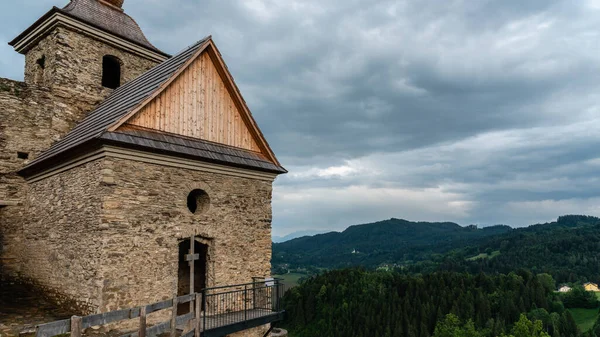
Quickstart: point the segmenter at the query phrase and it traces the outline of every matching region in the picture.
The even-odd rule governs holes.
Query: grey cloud
[[[201,0],[125,0],[126,11],[136,19],[154,44],[172,54],[206,35],[212,34],[265,135],[291,175],[277,179],[274,206],[274,233],[283,234],[306,228],[337,229],[351,224],[394,216],[423,220],[450,220],[466,223],[506,223],[517,225],[549,220],[563,212],[599,212],[592,205],[599,196],[598,165],[600,97],[600,32],[594,1],[540,0],[523,1],[351,0],[290,0]],[[3,5],[0,24],[6,42],[52,6],[63,6],[62,0],[27,0]],[[22,58],[6,46],[0,48],[0,66],[3,76],[21,78]]]

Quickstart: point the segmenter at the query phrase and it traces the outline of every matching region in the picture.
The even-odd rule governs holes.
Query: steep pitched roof
[[[123,130],[118,128],[169,84],[195,59],[203,52],[209,48],[220,58],[218,51],[212,42],[211,37],[207,37],[153,68],[136,79],[115,90],[106,100],[63,138],[19,172],[22,176],[30,176],[49,166],[53,166],[72,158],[74,154],[84,152],[95,144],[108,142],[132,146],[191,157],[196,157],[211,161],[279,173],[288,172],[279,164],[248,110],[248,117],[264,150],[264,154],[230,147],[197,139],[189,139],[176,135],[159,135],[148,130]],[[225,67],[230,80],[230,75]]]
[[[9,44],[13,46],[24,37],[39,26],[55,13],[59,13],[79,20],[85,23],[107,32],[123,38],[129,41],[164,55],[166,54],[151,44],[147,39],[138,24],[128,15],[121,9],[100,0],[72,0],[62,9],[53,6],[53,8],[12,41]]]

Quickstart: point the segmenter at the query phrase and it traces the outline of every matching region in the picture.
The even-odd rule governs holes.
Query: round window
[[[187,200],[187,205],[190,212],[194,214],[200,214],[204,213],[209,210],[210,203],[210,199],[208,195],[205,191],[200,189],[196,189],[189,193]]]

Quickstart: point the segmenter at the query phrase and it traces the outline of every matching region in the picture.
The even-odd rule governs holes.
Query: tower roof
[[[108,32],[124,37],[133,42],[151,49],[159,50],[148,41],[138,24],[128,15],[124,12],[118,4],[122,5],[123,1],[83,0],[72,0],[69,4],[63,8],[63,11],[81,20],[96,26]]]
[[[28,42],[25,47],[21,46],[26,39],[28,41],[33,40],[32,35],[38,39],[45,33],[44,29],[48,22],[58,15],[63,15],[67,17],[84,23],[92,27],[119,37],[137,45],[164,56],[170,56],[161,51],[149,42],[135,20],[125,13],[122,8],[123,0],[72,0],[63,9],[54,7],[31,26],[9,43],[10,45],[15,47],[19,52],[27,51],[29,44]]]

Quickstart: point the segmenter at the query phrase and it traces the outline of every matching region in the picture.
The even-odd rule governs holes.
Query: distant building
[[[570,291],[571,291],[572,288],[568,286],[564,285],[566,286],[562,286],[558,291],[561,293],[566,293]]]
[[[594,283],[588,282],[583,285],[586,291],[599,292],[600,292],[600,288],[598,288],[598,285]]]

